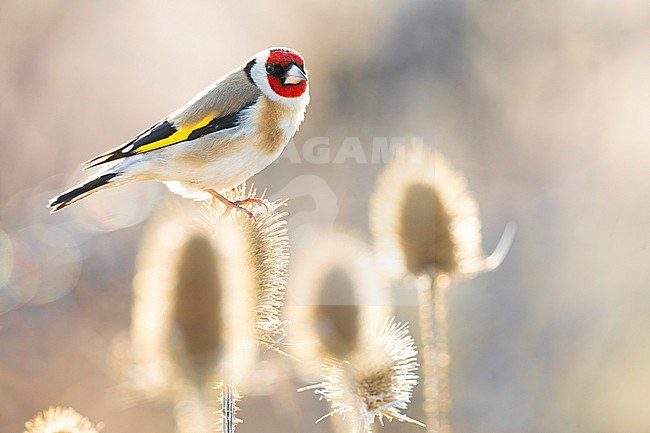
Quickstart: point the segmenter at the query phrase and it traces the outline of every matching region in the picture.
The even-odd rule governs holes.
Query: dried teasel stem
[[[422,337],[422,345],[421,350],[423,363],[422,368],[424,405],[427,433],[440,433],[438,422],[439,418],[439,394],[438,373],[435,360],[437,355],[435,333],[435,325],[433,301],[433,292],[435,292],[435,279],[428,276],[421,276],[419,280],[418,294],[419,300],[418,304],[419,322]]]
[[[222,388],[222,396],[221,400],[222,414],[222,426],[221,431],[224,433],[233,433],[235,430],[236,420],[236,409],[237,411],[235,394],[236,392],[234,386],[231,384],[229,379],[225,379]]]
[[[239,410],[237,404],[242,397],[239,391],[237,378],[239,377],[236,371],[233,358],[229,358],[224,361],[222,369],[222,381],[216,386],[220,391],[221,395],[220,399],[221,403],[220,408],[218,411],[219,417],[219,431],[222,433],[234,433],[238,424],[242,422],[236,415]]]
[[[234,433],[236,425],[240,421],[236,418],[237,406],[237,402],[240,398],[235,385],[230,371],[225,371],[223,382],[221,386],[221,433]]]
[[[451,408],[451,399],[449,389],[449,370],[450,358],[448,353],[447,332],[447,311],[445,295],[449,284],[448,276],[444,274],[438,274],[433,270],[419,278],[418,285],[419,307],[419,319],[422,336],[423,374],[423,381],[424,408],[426,416],[427,433],[451,433],[451,427],[448,421],[448,414]]]
[[[435,326],[437,349],[436,363],[438,370],[439,418],[440,429],[442,433],[451,433],[451,427],[449,423],[448,416],[452,405],[449,384],[449,374],[450,358],[448,345],[447,320],[447,307],[446,296],[449,285],[449,281],[447,275],[439,275],[436,279],[433,303],[434,301]]]

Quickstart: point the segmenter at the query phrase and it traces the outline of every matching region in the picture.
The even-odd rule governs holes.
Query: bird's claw
[[[247,204],[252,203],[258,206],[264,206],[266,212],[269,212],[269,208],[266,202],[263,200],[256,198],[251,197],[233,202],[236,206],[241,206]]]

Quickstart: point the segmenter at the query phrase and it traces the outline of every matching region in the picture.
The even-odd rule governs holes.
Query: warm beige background
[[[498,271],[458,286],[449,299],[454,430],[466,433],[582,432],[589,433],[643,433],[649,431],[650,347],[650,160],[648,116],[650,104],[649,10],[645,1],[476,1],[340,2],[304,0],[218,2],[203,0],[182,1],[2,0],[0,14],[0,432],[19,432],[24,421],[50,404],[71,405],[95,421],[104,420],[106,433],[162,433],[172,431],[169,406],[149,403],[117,408],[109,390],[116,384],[107,362],[113,336],[128,329],[134,260],[144,221],[156,203],[171,194],[154,184],[143,184],[101,194],[53,217],[46,213],[45,200],[80,177],[79,162],[122,142],[182,104],[197,91],[262,48],[283,44],[301,50],[311,71],[312,101],[305,124],[294,140],[298,153],[312,137],[327,137],[334,155],[347,137],[357,137],[369,153],[373,137],[422,137],[426,145],[440,149],[465,173],[482,209],[486,250],[494,246],[506,221],[516,221],[520,229],[510,256]],[[299,254],[313,230],[336,221],[367,236],[367,203],[380,164],[330,164],[292,163],[285,158],[254,179],[272,195],[291,195],[293,254]],[[292,390],[301,383],[286,382],[274,397],[245,398],[240,432],[326,432],[329,424],[311,424],[328,409],[311,395],[294,396]],[[398,309],[400,320],[415,320],[412,304]],[[396,425],[384,431],[420,432],[418,427]],[[415,403],[410,414],[421,415]]]

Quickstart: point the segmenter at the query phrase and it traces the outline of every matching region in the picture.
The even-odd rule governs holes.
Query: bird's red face
[[[281,49],[273,49],[270,53],[265,65],[268,83],[273,91],[281,97],[290,98],[296,98],[302,96],[306,90],[308,85],[308,79],[305,71],[303,58],[296,51]]]

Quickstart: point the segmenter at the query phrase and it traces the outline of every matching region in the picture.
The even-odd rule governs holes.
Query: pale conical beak
[[[302,82],[308,82],[308,78],[305,74],[297,65],[293,64],[290,69],[286,72],[284,76],[285,79],[284,84],[298,84]]]

